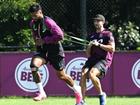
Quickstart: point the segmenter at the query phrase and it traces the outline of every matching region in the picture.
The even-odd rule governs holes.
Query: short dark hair
[[[30,13],[37,12],[38,10],[42,10],[41,6],[39,5],[41,4],[35,3],[37,4],[33,4],[29,7],[29,11]]]

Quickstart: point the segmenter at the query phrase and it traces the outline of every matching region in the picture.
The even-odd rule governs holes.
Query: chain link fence
[[[111,1],[107,0],[85,0],[85,2],[81,2],[80,0],[40,0],[40,3],[44,12],[45,15],[49,16],[55,20],[61,27],[66,33],[72,33],[72,35],[78,37],[82,38],[86,38],[88,36],[85,34],[88,34],[92,32],[93,30],[93,24],[92,20],[93,16],[94,16],[99,13],[105,15],[106,15],[110,12],[108,10],[110,9],[111,5]],[[78,46],[78,48],[82,48],[81,46],[77,45],[74,44],[75,47]],[[87,26],[82,26],[83,21],[85,21],[86,24],[83,24]],[[83,14],[85,13],[82,13],[84,10],[85,9],[86,15]],[[86,9],[85,7],[84,9],[82,5],[86,5]],[[86,1],[86,4],[82,4],[80,3],[85,3]],[[85,16],[85,18],[81,17],[84,16]],[[86,19],[87,20],[82,20],[82,19]],[[82,36],[83,34],[84,36],[84,37]],[[84,29],[85,28],[87,29]],[[87,32],[84,32],[85,31]]]
[[[106,17],[107,21],[109,18],[108,17],[110,12],[110,8],[113,0],[109,1],[111,0],[87,0],[87,25],[88,29],[87,27],[87,32],[90,33],[94,30],[93,27],[93,17],[97,14],[102,14]]]
[[[80,17],[81,19],[80,10],[80,0],[40,0],[40,4],[42,5],[44,13],[49,16],[56,20],[58,24],[60,24],[63,29],[67,32],[72,32],[77,35],[76,36],[80,35],[81,30],[80,29]],[[115,0],[109,1],[111,0],[86,0],[86,14],[87,32],[88,33],[92,32],[92,20],[93,16],[94,16],[99,13],[104,15],[107,16],[110,14],[111,17],[111,15],[110,11],[112,11],[111,8],[112,2]],[[107,18],[111,19],[108,17],[107,17]],[[85,5],[84,3],[83,5]]]
[[[126,0],[86,0],[86,4],[82,4],[85,5],[86,5],[86,17],[87,29],[87,33],[92,32],[92,18],[97,14],[103,14],[106,18],[111,24],[116,23],[116,24],[120,22],[118,21],[125,20],[130,20],[138,22],[136,23],[140,22],[140,19],[138,19],[140,10],[140,2],[139,2],[136,0],[130,0],[129,2]],[[40,0],[40,4],[41,4],[45,13],[45,15],[47,15],[51,17],[57,21],[57,23],[59,23],[65,31],[70,31],[78,35],[80,34],[80,15],[81,8],[80,7],[80,1],[82,0]],[[138,20],[135,20],[136,19]]]
[[[77,0],[40,0],[40,4],[41,4],[43,8],[42,8],[44,12],[45,15],[49,16],[55,20],[61,27],[63,29],[65,30],[63,31],[69,32],[69,31],[74,33],[76,34],[78,33],[79,25],[80,24],[79,21],[79,12],[80,10],[79,3],[81,1]]]
[[[92,18],[97,14],[103,14],[106,18],[106,19],[109,23],[107,27],[111,24],[118,24],[122,23],[126,21],[131,21],[136,23],[136,25],[140,26],[140,1],[136,0],[129,0],[129,2],[126,0],[29,0],[31,1],[35,1],[40,3],[42,7],[43,11],[45,15],[50,17],[55,20],[58,24],[64,31],[65,33],[81,38],[86,38],[88,33],[89,34],[94,31],[93,22]],[[10,1],[10,0],[3,0],[6,4],[3,5],[3,11],[0,10],[1,17],[4,19],[7,19],[9,16],[9,20],[3,20],[0,17],[0,33],[1,43],[5,43],[5,40],[3,40],[6,36],[6,39],[13,39],[13,36],[17,34],[16,32],[17,32],[28,27],[29,20],[24,20],[25,13],[20,13],[18,16],[18,11],[16,7],[17,6],[13,4],[13,0],[11,0],[12,1],[7,3],[12,3],[7,7],[6,6],[7,2],[5,1]],[[8,46],[12,44],[12,45],[17,46],[18,43],[14,43],[14,41],[10,40],[12,42],[8,44],[9,43],[3,44]],[[82,47],[76,44],[73,44],[75,48],[76,49],[78,49]],[[21,35],[19,33],[17,36],[14,40],[21,40],[19,36]],[[18,5],[22,7],[20,9],[24,8],[27,6],[23,7],[22,5]],[[25,4],[25,0],[21,1]],[[13,9],[5,9],[7,8],[12,8]],[[11,38],[8,36],[12,35],[12,37]],[[18,18],[16,20],[12,18]],[[11,7],[15,7],[15,9],[14,9]],[[3,2],[0,2],[1,5]],[[10,20],[11,18],[14,20]]]

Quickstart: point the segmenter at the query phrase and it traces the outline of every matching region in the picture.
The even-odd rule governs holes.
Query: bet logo
[[[81,75],[82,68],[84,65],[87,59],[87,58],[82,57],[78,57],[76,58],[75,58],[68,62],[68,64],[66,66],[66,73],[71,76],[76,83],[77,84],[79,84],[80,83]],[[91,89],[93,86],[91,80],[87,79],[86,86],[87,86],[87,90]]]
[[[140,59],[138,60],[134,63],[134,64],[132,68],[131,76],[134,83],[139,89],[140,87]]]
[[[34,81],[33,80],[33,79],[30,66],[31,58],[27,58],[23,60],[17,65],[15,72],[15,80],[18,86],[23,90],[29,92],[34,92],[38,91],[37,88],[37,87]],[[43,87],[47,84],[49,77],[49,72],[47,67],[45,66],[47,65],[44,65],[40,67],[39,70],[40,73],[42,77],[42,81]]]

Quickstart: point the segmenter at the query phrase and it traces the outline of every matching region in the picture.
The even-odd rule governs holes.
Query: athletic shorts
[[[46,61],[46,65],[49,61],[50,65],[52,65],[54,69],[59,71],[63,70],[65,62],[64,61],[64,57],[63,57],[59,55],[49,56],[50,55],[46,56],[46,53],[38,53],[36,54],[32,57],[37,57],[44,58]]]
[[[100,78],[104,77],[108,69],[106,66],[106,61],[104,60],[95,61],[91,60],[88,59],[83,67],[84,68],[88,68],[90,71],[92,67],[97,68],[101,73],[99,77]],[[88,72],[89,72],[89,71],[88,70]]]

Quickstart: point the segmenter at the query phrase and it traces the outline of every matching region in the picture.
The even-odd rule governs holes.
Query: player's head
[[[43,15],[41,6],[37,3],[32,5],[31,5],[29,9],[29,11],[31,14],[32,18],[36,20],[39,19],[43,18]]]
[[[98,29],[102,27],[103,27],[103,26],[105,22],[105,17],[102,15],[101,14],[97,14],[93,19],[94,21],[94,25],[96,29]]]

